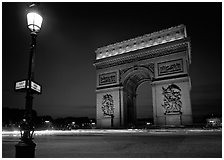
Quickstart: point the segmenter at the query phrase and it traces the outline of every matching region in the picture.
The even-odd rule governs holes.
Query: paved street
[[[35,135],[35,141],[37,145],[36,152],[36,157],[39,158],[47,158],[45,157],[54,158],[102,158],[169,158],[173,157],[182,158],[212,158],[217,157],[221,158],[222,154],[222,136],[221,131],[182,131],[164,131],[163,130],[151,132],[147,131],[141,132],[91,132],[93,133],[85,132],[80,132],[68,134],[40,135]],[[14,145],[18,142],[19,136],[11,136],[3,136],[2,152],[3,158],[13,158],[15,155],[15,149]]]

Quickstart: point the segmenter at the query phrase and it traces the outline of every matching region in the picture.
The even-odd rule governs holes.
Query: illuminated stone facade
[[[181,25],[179,26],[170,28],[166,30],[161,30],[163,31],[156,32],[139,37],[118,43],[117,43],[100,48],[99,47],[96,51],[96,60],[109,57],[114,56],[125,53],[138,50],[141,49],[158,45],[170,42],[180,39],[186,38],[186,32],[185,28]]]
[[[174,27],[118,43],[117,43],[96,49],[96,60],[94,64],[96,68],[96,87],[97,127],[101,128],[120,127],[126,127],[131,124],[135,124],[136,120],[136,91],[138,86],[145,81],[151,81],[153,100],[153,116],[155,125],[187,125],[192,124],[192,117],[190,95],[191,84],[189,74],[189,65],[191,62],[191,58],[190,41],[186,33],[186,29],[184,25],[179,25],[181,26]]]

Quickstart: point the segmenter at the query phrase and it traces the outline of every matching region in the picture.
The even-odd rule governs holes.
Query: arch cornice
[[[152,47],[144,49],[131,52],[129,54],[125,54],[107,58],[98,60],[96,60],[94,64],[97,70],[98,69],[107,68],[120,65],[134,62],[143,60],[150,59],[167,55],[172,54],[183,51],[187,51],[189,46],[189,39],[187,38],[176,41],[154,47]]]
[[[174,41],[185,38],[187,37],[185,25],[178,25],[180,26],[173,27],[163,30],[156,32],[155,32],[141,36],[135,38],[120,42],[109,45],[99,48],[95,51],[96,53],[96,59],[103,59],[109,57],[115,56],[120,54],[124,54],[132,51],[141,49],[149,47],[155,46],[166,43]]]

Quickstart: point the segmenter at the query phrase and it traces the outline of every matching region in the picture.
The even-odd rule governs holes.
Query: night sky
[[[34,97],[33,109],[36,110],[38,115],[50,115],[54,118],[67,116],[86,117],[95,118],[96,106],[95,86],[96,84],[94,63],[95,57],[95,50],[100,47],[164,29],[183,24],[187,26],[187,34],[191,38],[192,56],[192,63],[190,66],[190,73],[192,84],[191,96],[193,116],[198,116],[210,114],[221,114],[222,108],[222,3],[149,3],[84,3],[70,2],[64,3],[40,3],[44,18],[41,31],[38,35],[35,62],[35,81],[42,85],[42,94]],[[2,106],[5,107],[25,109],[25,93],[16,93],[14,90],[14,82],[27,78],[29,53],[29,45],[31,41],[30,32],[26,26],[26,3],[11,3],[2,2]],[[142,112],[140,117],[146,117],[150,115],[150,108],[144,106],[152,101],[146,96],[150,93],[146,83],[139,87],[138,92],[141,95],[138,102]]]

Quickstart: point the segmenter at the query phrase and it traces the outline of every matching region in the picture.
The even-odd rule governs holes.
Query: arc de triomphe
[[[189,66],[191,62],[191,56],[190,39],[187,37],[186,28],[183,24],[178,26],[174,27],[149,34],[96,49],[96,59],[94,65],[96,68],[96,110],[97,128],[126,127],[130,124],[135,124],[136,120],[136,91],[138,86],[145,81],[150,81],[152,87],[153,109],[153,119],[155,125],[188,125],[192,124],[192,115],[190,94],[191,86],[191,82],[189,74]]]

